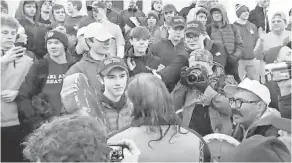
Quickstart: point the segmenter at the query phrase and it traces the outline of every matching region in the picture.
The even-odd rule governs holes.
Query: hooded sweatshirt
[[[46,0],[40,0],[38,3],[38,7],[39,5],[38,10],[36,17],[36,21],[37,20],[40,26],[42,26],[49,27],[51,24],[50,18],[47,20],[42,19],[41,14],[41,8],[43,4]]]
[[[27,46],[26,44],[27,49],[33,52],[35,52],[35,48],[36,48],[35,44],[36,40],[35,36],[35,32],[39,30],[38,23],[37,18],[36,20],[38,13],[39,9],[38,8],[38,4],[36,7],[36,13],[33,19],[35,21],[33,22],[32,22],[26,18],[25,14],[24,13],[24,3],[28,1],[29,0],[21,0],[15,14],[15,18],[19,21],[20,25],[25,29],[25,33],[27,36]]]
[[[214,11],[220,11],[222,15],[222,22],[214,22],[214,20],[213,19],[211,24],[207,26],[207,32],[210,37],[213,41],[217,41],[222,43],[224,45],[227,54],[232,55],[238,59],[241,57],[243,49],[243,42],[238,29],[229,23],[228,16],[227,18],[227,13],[223,5],[219,4],[213,6],[210,11],[210,15]]]
[[[29,57],[24,55],[23,57],[15,61],[15,67],[13,62],[7,65],[1,64],[1,89],[2,91],[9,90],[19,90],[20,86],[24,80],[26,75],[28,72],[30,68],[33,63],[33,60]],[[10,126],[19,125],[18,113],[17,109],[17,105],[15,101],[8,103],[4,102],[1,97],[1,109],[2,107],[1,114],[1,127],[6,127]]]

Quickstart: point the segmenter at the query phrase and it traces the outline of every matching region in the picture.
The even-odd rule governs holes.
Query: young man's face
[[[92,9],[93,13],[92,11],[93,15],[93,17],[96,21],[100,21],[106,18],[106,13],[104,9],[100,8],[94,8]]]
[[[55,10],[53,11],[54,17],[57,22],[64,22],[65,20],[66,12],[65,14],[65,9],[63,8],[59,8],[61,9]]]
[[[189,33],[185,35],[185,44],[188,49],[194,51],[192,50],[199,49],[201,48],[202,40],[201,38],[200,40],[200,35],[202,34],[199,34]]]
[[[173,16],[174,17],[175,16],[175,12],[173,11],[169,11],[171,12],[166,12],[164,13],[165,21],[168,23],[170,23]]]
[[[240,16],[240,19],[244,20],[248,20],[249,16],[249,12],[247,11],[243,12]]]
[[[153,7],[155,11],[160,11],[158,12],[162,11],[163,7],[163,5],[161,1],[157,2],[156,1],[153,5]]]
[[[105,41],[100,41],[94,38],[93,37],[93,42],[89,41],[90,43],[89,42],[91,49],[92,50],[96,53],[99,54],[109,54],[110,52],[110,40],[112,39],[109,39]]]
[[[4,49],[9,49],[13,47],[16,40],[17,34],[17,29],[15,28],[9,27],[11,26],[2,25],[1,28],[1,48]]]
[[[72,47],[76,45],[77,44],[77,40],[76,35],[72,34],[68,35],[70,34],[67,35],[69,43],[69,47]]]
[[[219,11],[213,11],[212,14],[213,20],[217,22],[218,22],[222,21],[223,17],[222,18],[222,13]]]
[[[122,96],[124,94],[127,84],[128,76],[127,72],[123,69],[119,68],[114,68],[105,76],[104,77],[104,81],[105,91],[106,91],[116,97]]]
[[[155,26],[157,22],[157,20],[152,16],[150,16],[147,20],[148,25],[151,26]]]
[[[74,7],[72,2],[68,2],[67,5],[67,9],[69,13],[73,13],[76,9],[77,11],[76,7]]]
[[[134,48],[134,51],[139,53],[143,53],[141,54],[145,53],[148,47],[149,43],[150,40],[148,39],[134,38],[133,37],[130,41]]]
[[[47,0],[47,1],[44,2],[41,7],[41,11],[45,13],[50,13],[50,12],[52,8],[52,4],[51,6],[52,3],[51,2]]]
[[[49,39],[47,42],[47,50],[50,56],[54,57],[58,57],[62,55],[65,55],[65,49],[63,43],[56,39]]]
[[[206,26],[207,20],[207,15],[201,12],[202,13],[200,13],[196,16],[196,20],[201,22],[204,26]]]
[[[168,32],[169,34],[169,39],[174,41],[178,41],[182,39],[184,34],[184,27],[177,27],[173,28],[170,28]]]
[[[29,17],[34,17],[36,13],[36,4],[34,3],[28,3],[24,5],[24,14]]]
[[[276,17],[272,18],[271,23],[273,32],[274,31],[281,31],[285,29],[286,24],[284,20],[284,19],[281,18],[281,16],[274,16]]]

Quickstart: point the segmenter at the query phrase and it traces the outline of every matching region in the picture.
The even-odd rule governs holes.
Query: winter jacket
[[[281,117],[292,119],[291,118],[291,79],[289,80],[278,82],[271,81],[266,83],[265,85],[266,85],[270,92],[271,100],[269,107],[276,108],[281,113]]]
[[[150,46],[155,43],[159,42],[160,40],[160,32],[159,34],[160,31],[159,26],[155,25],[157,26],[151,27],[153,28],[147,27],[147,28],[150,32],[151,36],[150,40],[153,42],[150,42]]]
[[[38,22],[36,19],[38,14],[37,12],[39,11],[37,6],[35,17],[33,18],[34,20],[34,22],[32,22],[26,18],[25,14],[24,13],[24,2],[29,1],[27,0],[21,0],[15,14],[15,17],[23,28],[25,29],[25,33],[27,36],[27,41],[26,48],[30,51],[31,51],[37,55],[36,50],[35,52],[36,47],[35,43],[38,42],[35,40],[37,40],[35,36],[36,36],[35,34],[39,29]]]
[[[152,55],[151,51],[148,48],[145,56],[140,56],[138,57],[134,56],[134,49],[133,47],[128,50],[129,51],[125,54],[124,59],[126,64],[128,59],[129,58],[136,63],[136,67],[131,71],[130,72],[130,77],[131,77],[137,74],[142,73],[152,73],[152,71],[150,69],[154,69],[157,70],[161,62],[160,63],[160,58],[157,57]],[[149,69],[147,68],[151,68]]]
[[[278,129],[277,129],[272,125],[271,121],[275,116],[280,117],[281,117],[280,113],[275,109],[274,108],[270,108],[268,107],[264,114],[258,120],[254,121],[248,129],[244,129],[240,124],[234,131],[233,134],[232,134],[234,138],[241,142],[241,141],[246,139],[252,136],[257,135],[261,135],[265,137],[273,136],[277,137],[278,135]]]
[[[243,49],[243,42],[241,37],[240,32],[236,27],[231,24],[229,24],[229,19],[228,21],[227,13],[223,5],[219,4],[217,4],[210,9],[212,10],[216,9],[222,12],[223,18],[222,23],[222,27],[219,27],[216,22],[213,21],[210,25],[207,26],[207,32],[210,37],[212,41],[220,42],[224,45],[226,53],[227,53],[230,58],[231,56],[236,60],[240,59],[242,55]]]
[[[175,56],[175,57],[170,64],[164,66],[167,66],[157,74],[160,74],[167,87],[173,89],[180,79],[181,68],[182,68],[189,65],[188,61],[190,52],[188,52],[185,50],[180,53],[177,54],[180,54]],[[218,43],[208,39],[205,39],[204,42],[205,49],[209,51],[213,56],[213,60],[223,66],[226,66],[227,60],[227,55],[225,52],[223,45],[220,43]]]
[[[231,113],[231,109],[227,98],[218,94],[215,90],[213,90],[210,86],[203,92],[195,88],[192,89],[180,83],[174,88],[171,94],[174,101],[175,106],[176,110],[183,109],[183,118],[182,125],[188,127],[195,130],[203,136],[210,134],[216,131],[227,135],[231,135],[232,131],[232,124],[230,119]]]
[[[16,90],[18,91],[20,87],[22,82],[24,81],[25,77],[33,63],[32,59],[25,55],[23,57],[19,59],[14,62],[10,63],[7,65],[1,64],[1,89],[2,91],[9,90]],[[1,114],[1,127],[7,127],[17,125],[19,125],[18,112],[17,105],[15,101],[11,102],[8,103],[3,101],[1,97],[1,109],[2,107]]]
[[[164,24],[159,27],[159,31],[156,32],[156,33],[159,37],[159,39],[164,40],[168,40],[169,36],[168,29],[169,31],[170,27],[165,21]]]
[[[118,12],[117,12],[112,9],[107,9],[107,13],[106,14],[109,21],[115,24],[119,23],[118,22]]]
[[[186,19],[188,14],[189,14],[190,10],[196,7],[196,4],[194,3],[190,4],[192,5],[182,8],[182,9],[179,13],[180,16],[184,17],[184,19]]]
[[[256,6],[254,10],[250,11],[249,18],[248,20],[252,23],[256,25],[257,28],[261,28],[260,27],[265,31],[267,32],[265,33],[269,33],[270,31],[269,20],[267,16],[265,16],[264,9],[263,7],[257,6]],[[266,25],[265,27],[265,23],[266,21]],[[268,28],[265,28],[266,27]]]
[[[35,49],[35,54],[38,59],[42,59],[47,52],[46,46],[45,37],[50,28],[46,28],[42,27],[43,28],[39,28],[39,30],[35,32],[35,39],[38,41],[35,41],[36,48]]]
[[[247,23],[243,25],[244,24],[240,24],[237,22],[235,22],[234,25],[236,27],[240,30],[241,37],[243,41],[243,50],[244,50],[242,54],[242,58],[239,58],[245,60],[250,60],[255,58],[254,51],[253,51],[255,47],[259,36],[258,35],[258,31],[257,27],[253,24],[251,22],[247,21]]]
[[[210,162],[210,153],[209,149],[207,145],[201,136],[196,132],[187,128],[180,127],[179,130],[177,125],[161,125],[161,131],[165,134],[161,140],[157,140],[161,137],[160,136],[158,129],[155,125],[151,130],[149,125],[143,125],[139,126],[133,126],[122,131],[113,136],[108,139],[107,143],[115,144],[122,139],[128,139],[133,140],[141,152],[138,162]],[[152,131],[155,130],[155,132]]]
[[[107,124],[109,124],[108,132],[109,134],[116,131],[126,127],[129,127],[132,121],[133,104],[130,101],[126,95],[122,96],[119,102],[113,102],[106,97],[102,94],[98,94],[98,98],[101,103],[101,106],[102,110],[105,114],[107,122]]]
[[[67,72],[65,76],[65,77],[69,75],[77,73],[81,73],[85,74],[88,79],[90,83],[96,90],[97,93],[102,92],[103,88],[102,84],[101,83],[101,79],[98,73],[100,66],[101,61],[94,60],[90,55],[89,53],[86,53],[81,60],[72,66]]]
[[[38,95],[43,94],[43,91],[50,79],[49,75],[50,67],[50,66],[54,66],[53,62],[54,62],[47,54],[44,58],[34,63],[30,69],[26,77],[19,90],[19,93],[16,99],[17,105],[18,106],[19,118],[21,124],[25,129],[29,131],[33,129],[39,125],[44,119],[39,113],[38,115],[38,110],[33,106],[32,101],[33,97]],[[67,67],[68,70],[70,66],[74,64],[74,60],[68,55],[67,54],[68,65],[68,69]],[[51,108],[54,109],[58,109],[52,114],[54,115],[60,113],[61,108]],[[60,77],[56,77],[62,80],[63,77],[59,78]]]
[[[127,23],[128,25],[130,21],[131,23],[130,17],[136,17],[137,19],[146,18],[146,16],[143,12],[136,8],[134,9],[129,9],[123,10],[119,13],[118,18],[118,22],[117,24],[119,25],[125,35],[125,33],[124,28]]]

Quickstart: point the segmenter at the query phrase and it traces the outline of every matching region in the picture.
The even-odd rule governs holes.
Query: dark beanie
[[[149,17],[153,16],[157,21],[157,23],[159,19],[157,14],[153,11],[152,10],[148,13],[147,17],[149,20]]]
[[[238,3],[235,7],[235,9],[237,17],[240,17],[242,13],[247,11],[248,12],[249,12],[249,8],[247,6],[239,4]]]
[[[227,162],[291,162],[291,158],[289,150],[284,143],[275,137],[272,136],[268,137],[264,137],[260,135],[255,135],[245,140],[240,144],[228,152],[222,161]]]
[[[50,39],[55,39],[59,40],[64,46],[66,50],[68,46],[68,39],[66,35],[66,34],[63,33],[55,30],[52,30],[48,32],[47,33],[45,37],[45,42],[48,43],[46,42]]]

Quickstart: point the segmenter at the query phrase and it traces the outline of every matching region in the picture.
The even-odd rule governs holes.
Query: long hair
[[[135,121],[142,125],[146,125],[150,126],[150,131],[156,133],[157,131],[161,134],[159,139],[150,141],[149,144],[153,141],[160,141],[166,135],[169,130],[171,125],[175,125],[176,129],[174,135],[178,132],[178,127],[176,127],[180,125],[180,118],[176,115],[172,99],[165,85],[161,80],[149,73],[142,73],[133,77],[128,86],[127,94],[129,98],[132,102],[134,106],[133,116]],[[162,125],[168,125],[168,129],[163,134]]]

